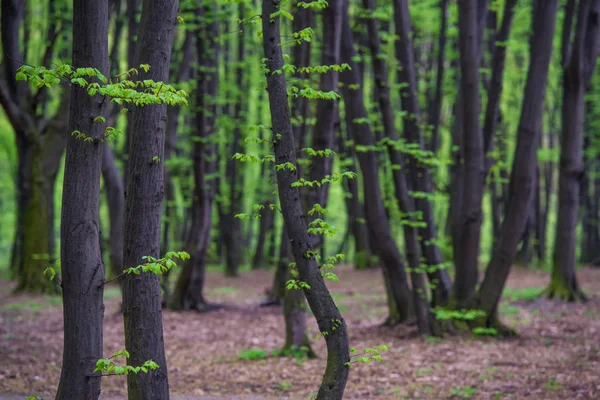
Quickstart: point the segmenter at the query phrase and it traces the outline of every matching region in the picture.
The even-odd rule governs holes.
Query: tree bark
[[[436,73],[436,83],[434,100],[432,103],[429,118],[429,124],[433,126],[431,142],[429,149],[431,151],[435,154],[439,147],[439,132],[441,112],[443,97],[443,88],[445,64],[445,56],[447,36],[447,16],[448,0],[440,0],[440,29],[438,43],[437,68]]]
[[[356,179],[346,179],[343,183],[345,187],[346,197],[346,203],[349,222],[349,228],[354,241],[354,264],[356,269],[364,269],[374,267],[377,263],[370,244],[370,234],[367,227],[365,217],[365,208],[359,197],[359,185]],[[346,145],[346,138],[341,128],[341,123],[338,141],[338,152],[341,160],[343,156],[348,164],[347,171],[357,173],[356,161],[354,151]],[[350,136],[349,128],[352,124],[352,117],[346,113],[346,133]],[[350,140],[353,146],[354,141]]]
[[[186,249],[191,250],[192,258],[183,266],[183,270],[177,282],[171,305],[175,310],[186,310],[207,311],[213,309],[205,300],[202,293],[205,273],[206,255],[209,243],[212,224],[212,208],[217,186],[216,181],[208,181],[207,176],[217,170],[216,151],[216,145],[211,139],[216,128],[215,123],[217,109],[215,100],[218,90],[218,70],[219,48],[216,40],[218,29],[217,21],[215,17],[216,6],[210,5],[205,5],[198,8],[199,17],[202,22],[198,32],[196,47],[198,62],[201,67],[197,77],[198,86],[196,92],[196,130],[193,150],[194,172],[194,198],[192,202],[192,225],[186,241]]]
[[[71,91],[71,102],[69,122],[69,131],[79,130],[94,140],[89,142],[70,135],[68,141],[64,176],[61,227],[61,258],[64,328],[63,362],[56,399],[97,399],[100,394],[100,376],[92,376],[96,362],[103,355],[104,280],[105,276],[100,247],[99,217],[100,183],[102,164],[104,126],[95,122],[94,117],[108,115],[108,101],[100,95],[89,96],[85,88],[73,85]],[[108,46],[108,0],[89,1],[83,0],[73,0],[73,67],[94,67],[107,77],[109,73]]]
[[[134,108],[131,112],[133,127],[129,159],[124,226],[124,268],[134,267],[144,262],[142,257],[147,256],[159,258],[162,205],[164,186],[164,153],[166,105],[162,104]],[[143,273],[139,275],[126,275],[123,294],[125,337],[126,348],[130,354],[128,364],[138,366],[149,360],[155,361],[161,368],[144,374],[128,374],[128,396],[129,400],[148,399],[169,399],[169,393],[162,324],[160,276]],[[135,65],[146,64],[151,66],[147,73],[140,69],[139,79],[151,79],[157,82],[168,82],[170,60],[178,7],[178,0],[145,0],[143,5],[135,56]]]
[[[552,279],[547,291],[547,297],[570,301],[586,300],[585,296],[579,287],[576,277],[576,231],[580,201],[580,187],[584,172],[583,165],[583,126],[585,107],[584,97],[596,64],[600,48],[600,0],[580,0],[577,25],[574,39],[569,51],[564,51],[563,54],[570,54],[566,62],[563,81],[562,130],[560,147],[559,196],[556,236],[552,269]]]
[[[171,237],[176,235],[170,231],[178,225],[176,219],[176,208],[174,203],[175,189],[172,178],[173,174],[170,167],[169,162],[176,153],[176,147],[179,125],[180,107],[172,107],[167,110],[166,132],[165,145],[165,196],[165,205],[162,232],[161,254],[167,253],[171,245]],[[174,81],[181,83],[190,80],[190,66],[193,55],[193,47],[194,31],[186,31],[186,35],[181,47],[181,58],[179,61],[179,67],[175,77]],[[170,297],[169,280],[171,269],[163,275],[161,282],[163,296],[162,305],[167,306],[170,302]]]
[[[4,0],[1,4],[2,8],[0,26],[6,81],[6,85],[0,83],[0,102],[15,133],[18,159],[17,180],[17,224],[11,259],[11,268],[17,279],[17,291],[44,293],[56,292],[56,285],[43,275],[44,268],[54,260],[54,185],[62,154],[66,142],[65,137],[67,113],[69,105],[69,96],[65,95],[55,115],[50,118],[36,113],[39,98],[48,101],[49,96],[41,96],[45,91],[39,90],[35,96],[30,92],[26,82],[16,82],[16,72],[23,57],[19,45],[19,34],[23,16],[23,2],[12,0]]]
[[[475,288],[478,278],[478,261],[482,215],[483,179],[484,168],[483,151],[483,142],[480,127],[480,117],[479,70],[481,54],[481,44],[479,40],[478,27],[477,2],[472,0],[459,2],[459,44],[460,50],[461,90],[463,122],[462,143],[464,161],[463,170],[462,201],[460,211],[458,242],[459,251],[455,255],[455,264],[456,274],[453,295],[456,306],[465,309],[475,293]]]
[[[106,195],[109,212],[110,224],[109,241],[110,263],[110,267],[113,277],[121,274],[123,270],[123,223],[125,203],[124,194],[124,185],[112,151],[109,145],[106,145],[103,152],[102,175],[106,189]]]
[[[428,293],[424,274],[421,267],[421,251],[419,247],[419,242],[417,228],[412,224],[416,223],[414,216],[416,208],[414,199],[409,195],[407,178],[404,172],[405,164],[401,153],[393,147],[393,143],[387,146],[392,166],[397,166],[392,171],[395,189],[394,193],[401,212],[411,221],[403,224],[405,247],[408,263],[411,271],[410,275],[412,284],[415,311],[419,332],[423,335],[430,335]],[[398,141],[398,135],[395,128],[394,121],[393,108],[391,103],[387,69],[385,63],[378,56],[381,52],[378,30],[378,20],[370,17],[367,21],[369,47],[371,51],[371,59],[375,82],[375,92],[383,122],[384,134],[393,141]],[[364,8],[373,12],[376,7],[374,0],[363,0]],[[412,42],[409,42],[411,54],[412,54]],[[402,68],[409,68],[405,63]],[[443,284],[437,287],[443,288]]]
[[[425,160],[419,160],[418,157],[408,156],[409,182],[414,191],[426,196],[411,196],[415,205],[414,210],[422,212],[422,220],[425,226],[418,228],[418,233],[421,238],[420,245],[422,254],[428,266],[434,270],[430,275],[430,279],[436,286],[435,294],[432,302],[433,306],[445,304],[448,300],[451,288],[451,281],[447,272],[444,268],[444,262],[437,243],[437,230],[435,225],[433,205],[427,197],[433,193],[431,176]],[[400,39],[395,42],[396,56],[402,67],[398,71],[398,80],[402,83],[400,93],[402,107],[405,112],[403,119],[404,129],[404,134],[409,145],[417,145],[421,152],[426,150],[420,127],[420,108],[417,93],[417,78],[413,55],[414,51],[410,33],[412,29],[409,8],[407,0],[394,0],[396,32]],[[393,117],[389,116],[389,124],[393,129]],[[424,154],[425,159],[430,156]],[[391,140],[397,140],[393,136]]]
[[[392,285],[392,291],[399,315],[390,315],[390,321],[402,322],[408,318],[411,308],[411,295],[404,266],[404,260],[391,233],[382,198],[379,181],[377,155],[372,151],[358,152],[358,157],[363,177],[363,184],[366,218],[369,231],[375,240],[376,250],[384,268],[387,269],[389,278]],[[353,47],[353,40],[349,22],[348,5],[345,1],[344,6],[342,32],[342,57],[341,62],[346,62],[353,68],[340,73],[340,79],[342,86],[342,94],[345,106],[345,112],[348,117],[347,128],[357,144],[368,148],[375,145],[375,139],[369,124],[364,122],[368,116],[363,100],[363,91],[355,60],[355,51]]]
[[[558,0],[535,0],[533,11],[533,33],[530,50],[530,62],[524,94],[522,109],[517,136],[517,143],[510,181],[508,205],[500,236],[479,291],[478,308],[486,312],[485,325],[496,327],[496,312],[506,280],[515,259],[517,247],[531,211],[531,201],[534,187],[537,162],[538,136],[542,125],[543,109],[549,70],[558,4]]]
[[[278,190],[284,222],[288,232],[299,275],[299,280],[309,285],[310,289],[304,289],[309,305],[316,319],[320,331],[325,338],[327,349],[327,366],[316,399],[342,399],[349,369],[345,364],[350,360],[346,325],[326,286],[314,256],[307,256],[307,252],[312,250],[305,217],[302,206],[298,187],[292,187],[292,183],[297,181],[297,170],[281,169],[277,173]],[[267,81],[276,164],[290,163],[297,164],[295,147],[289,107],[287,99],[287,91],[285,74],[275,74],[266,72]],[[270,17],[279,10],[280,4],[279,0],[263,0],[262,11],[263,43],[267,69],[272,72],[281,69],[284,63],[280,35],[280,17]]]
[[[225,271],[225,276],[239,276],[239,267],[243,260],[242,256],[245,250],[243,243],[241,232],[241,221],[234,216],[239,213],[240,209],[243,205],[242,199],[243,191],[243,174],[240,173],[240,164],[238,160],[227,160],[226,172],[229,186],[229,210],[225,217],[226,223],[222,226],[223,232],[223,237],[226,250],[225,259],[226,260]],[[238,92],[234,107],[234,118],[236,122],[233,132],[231,154],[243,152],[243,147],[241,139],[240,125],[242,124],[242,110],[244,105],[245,93],[244,65],[243,62],[245,57],[244,34],[245,30],[241,29],[238,38],[236,78],[236,85]],[[239,2],[239,19],[245,18],[245,11],[244,2]]]

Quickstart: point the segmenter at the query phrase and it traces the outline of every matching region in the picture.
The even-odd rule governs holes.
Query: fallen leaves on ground
[[[329,284],[335,299],[348,324],[351,346],[360,349],[386,344],[390,347],[381,363],[353,365],[345,394],[347,399],[562,399],[600,399],[600,322],[600,286],[600,269],[585,268],[579,271],[579,278],[592,299],[586,304],[567,304],[535,298],[535,290],[544,288],[548,281],[548,273],[514,268],[509,281],[508,295],[500,307],[501,318],[519,331],[520,337],[503,340],[456,335],[442,339],[417,337],[415,326],[381,327],[387,312],[381,270],[356,271],[344,265],[337,271],[341,282]],[[316,393],[325,365],[325,348],[323,339],[316,339],[312,347],[321,356],[315,360],[269,357],[253,360],[240,360],[237,354],[248,349],[263,349],[269,354],[283,345],[284,324],[280,307],[257,307],[272,279],[272,271],[248,271],[238,278],[226,278],[216,271],[208,272],[206,296],[210,301],[229,305],[223,309],[209,313],[163,311],[164,332],[171,391],[175,397],[217,399],[245,398],[264,399],[305,399]],[[12,295],[12,283],[4,281],[0,285],[0,392],[39,395],[52,399],[58,383],[62,350],[62,309],[56,297]],[[119,312],[119,289],[107,289],[104,325],[104,355],[108,357],[124,347],[123,319]],[[103,398],[126,398],[125,377],[103,377]],[[313,318],[309,315],[309,326],[314,338],[318,332]]]

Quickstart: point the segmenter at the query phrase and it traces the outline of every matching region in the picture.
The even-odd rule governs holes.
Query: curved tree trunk
[[[421,267],[421,254],[417,229],[412,224],[403,224],[406,255],[412,273],[410,273],[412,285],[415,310],[419,332],[424,335],[430,335],[428,293],[424,274]],[[385,63],[378,56],[381,52],[378,30],[378,19],[370,18],[367,22],[370,52],[375,82],[375,92],[383,122],[384,132],[389,139],[397,142],[398,136],[395,127],[393,110],[390,98],[390,93],[388,81],[388,73]],[[388,152],[392,165],[397,167],[392,169],[394,184],[394,193],[401,212],[413,223],[417,222],[414,217],[415,209],[415,201],[410,197],[407,178],[404,172],[405,164],[401,153],[389,143]],[[375,0],[363,0],[365,9],[375,12]],[[443,284],[436,287],[443,289]],[[409,49],[412,53],[412,44]]]
[[[524,94],[521,116],[517,136],[517,145],[511,173],[508,208],[502,226],[499,240],[487,269],[484,280],[479,291],[478,308],[484,311],[486,315],[482,322],[491,327],[497,327],[496,315],[497,309],[505,283],[516,255],[517,247],[530,215],[537,163],[538,137],[541,129],[545,96],[555,28],[558,0],[535,0],[533,11],[533,33],[530,54],[530,62]]]
[[[414,196],[415,210],[422,213],[424,225],[418,231],[420,238],[421,252],[429,268],[433,269],[429,277],[436,287],[432,301],[433,306],[444,304],[448,301],[451,288],[451,281],[448,273],[444,268],[444,262],[437,243],[437,232],[434,219],[434,212],[432,202],[426,196],[433,192],[431,176],[426,164],[426,160],[420,160],[416,157],[409,157],[409,172],[411,187],[417,192],[425,194],[424,196]],[[401,83],[400,96],[402,105],[405,115],[403,119],[404,129],[404,134],[408,143],[418,145],[421,150],[426,150],[420,127],[420,108],[417,93],[417,79],[414,59],[413,55],[414,51],[411,35],[412,27],[409,8],[407,0],[394,0],[396,31],[400,38],[396,42],[396,57],[403,67],[398,70],[398,79]]]
[[[277,171],[278,192],[284,221],[287,228],[300,280],[310,286],[304,290],[310,307],[316,319],[320,331],[324,336],[327,347],[327,367],[316,399],[342,399],[350,368],[345,365],[350,359],[346,325],[329,292],[321,274],[314,256],[307,256],[307,252],[312,250],[298,188],[291,185],[298,180],[297,170],[281,169]],[[288,104],[285,74],[266,73],[269,98],[276,164],[283,164],[287,162],[297,166],[296,153],[290,111]],[[262,8],[263,44],[267,70],[274,71],[281,69],[284,64],[280,33],[280,17],[270,18],[280,7],[279,0],[263,0]]]
[[[369,231],[375,240],[376,250],[383,266],[387,271],[398,315],[390,315],[389,322],[400,322],[406,320],[411,312],[411,295],[404,265],[404,260],[391,233],[382,198],[379,181],[377,155],[372,151],[358,152],[358,157],[363,177],[363,183],[366,219]],[[364,123],[368,116],[363,101],[363,92],[355,60],[355,53],[351,29],[349,23],[348,6],[346,2],[344,6],[342,32],[342,62],[348,63],[352,68],[341,73],[342,91],[347,119],[347,127],[357,145],[369,147],[375,145],[375,139],[369,124]]]

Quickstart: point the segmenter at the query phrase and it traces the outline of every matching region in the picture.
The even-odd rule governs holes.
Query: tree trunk
[[[468,0],[459,2],[459,42],[460,52],[462,109],[463,119],[462,145],[464,161],[463,170],[462,201],[460,211],[458,241],[460,250],[455,256],[456,276],[453,293],[454,300],[458,308],[466,308],[474,294],[478,278],[478,262],[482,216],[483,176],[484,171],[483,154],[483,142],[480,127],[480,109],[479,68],[481,55],[478,31],[477,1]]]
[[[549,70],[558,4],[558,0],[535,0],[532,17],[533,23],[533,34],[530,47],[530,64],[523,99],[521,116],[517,136],[517,141],[509,188],[509,200],[505,219],[502,225],[500,236],[479,291],[478,307],[487,314],[483,321],[488,326],[497,327],[496,314],[499,301],[511,267],[515,259],[517,247],[531,211],[531,202],[534,186],[537,161],[538,137],[542,123],[543,109]]]
[[[106,145],[103,152],[102,175],[106,189],[106,195],[109,212],[110,224],[109,241],[110,263],[111,275],[116,276],[122,273],[123,269],[123,222],[125,202],[124,195],[124,187],[120,172],[116,164],[112,150],[109,145]]]
[[[600,48],[600,0],[580,0],[579,13],[575,35],[571,50],[565,53],[571,53],[565,66],[563,82],[562,131],[560,147],[559,192],[558,212],[552,270],[552,279],[547,291],[547,297],[570,301],[585,300],[585,296],[579,287],[576,277],[576,231],[580,201],[580,187],[584,172],[583,167],[583,126],[585,106],[584,97],[596,64]]]
[[[67,95],[63,100],[54,117],[44,120],[46,115],[32,115],[24,110],[30,107],[35,111],[39,103],[29,91],[28,83],[16,81],[16,74],[19,62],[24,57],[19,48],[20,28],[23,20],[24,2],[12,0],[4,0],[2,4],[0,27],[6,84],[0,82],[0,102],[16,135],[18,161],[17,180],[17,224],[11,259],[11,267],[13,274],[17,279],[17,291],[44,293],[56,292],[56,286],[43,273],[45,267],[54,260],[54,184],[65,143],[66,120],[69,104]],[[25,105],[26,100],[33,97],[33,104]],[[46,128],[39,130],[40,125]],[[44,101],[48,99],[42,96]]]
[[[401,322],[408,318],[411,308],[411,295],[404,266],[404,260],[391,233],[382,198],[379,181],[377,155],[372,151],[362,151],[358,153],[358,157],[363,177],[363,185],[366,217],[368,229],[375,240],[376,250],[383,265],[388,271],[394,297],[399,315],[390,315],[390,322],[394,320]],[[347,62],[352,68],[341,73],[342,91],[347,119],[347,128],[357,144],[369,148],[375,145],[375,139],[369,124],[364,122],[368,117],[363,100],[363,92],[355,60],[355,53],[348,15],[348,6],[345,2],[344,6],[342,32],[342,57],[341,62]]]
[[[198,9],[200,21],[204,21],[199,29],[196,45],[197,56],[201,67],[197,77],[198,86],[196,92],[196,138],[193,149],[194,173],[194,199],[192,203],[192,225],[186,243],[186,248],[192,252],[193,256],[185,265],[176,285],[171,304],[172,308],[178,310],[188,310],[207,311],[212,309],[202,295],[205,273],[206,255],[210,241],[210,236],[212,225],[212,208],[217,186],[216,181],[207,181],[207,176],[217,170],[216,151],[216,145],[208,140],[215,132],[216,107],[215,99],[218,91],[218,70],[219,48],[216,40],[218,29],[217,21],[215,17],[216,6],[206,5]]]
[[[438,305],[445,304],[448,300],[451,288],[451,282],[448,272],[444,269],[444,262],[437,243],[437,231],[434,220],[434,212],[431,200],[427,197],[433,193],[431,176],[427,166],[428,156],[424,154],[423,158],[408,156],[408,167],[411,186],[414,191],[422,195],[412,196],[415,206],[414,210],[422,213],[423,226],[418,229],[418,233],[421,238],[421,252],[429,268],[433,269],[429,278],[436,287],[432,305]],[[417,78],[413,55],[414,51],[410,33],[412,29],[409,8],[407,0],[394,0],[396,32],[400,39],[396,41],[396,56],[402,67],[398,71],[398,80],[402,83],[400,93],[402,107],[405,112],[403,119],[404,129],[404,134],[409,145],[418,145],[419,150],[424,152],[425,148],[420,126],[420,110],[417,93]],[[393,117],[389,116],[389,125],[393,126]],[[397,140],[393,136],[391,140]]]
[[[89,96],[85,88],[73,85],[71,91],[71,102],[69,122],[69,131],[78,130],[93,139],[92,143],[70,135],[68,141],[64,176],[61,227],[61,257],[64,327],[64,339],[62,369],[56,399],[97,399],[100,394],[101,378],[93,375],[96,362],[103,355],[103,324],[104,310],[103,297],[105,276],[100,247],[99,217],[100,183],[102,164],[104,126],[93,121],[96,116],[108,117],[108,102],[101,95]],[[90,2],[85,0],[73,0],[73,66],[78,67],[94,67],[107,77],[109,73],[108,48],[108,0]]]
[[[424,274],[421,267],[421,252],[419,246],[418,231],[412,223],[403,223],[403,227],[406,252],[409,266],[414,298],[415,313],[419,330],[422,335],[430,335],[428,295]],[[384,62],[378,56],[381,52],[378,30],[378,19],[370,18],[367,23],[370,51],[375,83],[375,92],[383,122],[385,136],[393,141],[398,141],[398,136],[394,124],[394,118],[389,89],[387,68]],[[413,223],[415,222],[414,214],[416,209],[414,200],[410,197],[407,178],[404,172],[405,164],[401,153],[393,147],[393,144],[388,144],[388,152],[392,165],[396,167],[392,169],[395,191],[395,196],[401,212]],[[375,12],[375,0],[363,0],[364,9]],[[406,63],[403,68],[407,68]]]
[[[226,218],[226,224],[222,227],[223,231],[223,237],[226,250],[225,261],[226,259],[225,272],[225,276],[238,276],[240,264],[242,263],[245,250],[241,234],[241,221],[234,216],[239,213],[243,204],[242,200],[243,190],[243,176],[240,172],[240,163],[236,160],[228,160],[226,169],[229,187],[229,209]],[[244,38],[245,29],[241,29],[238,38],[238,47],[236,75],[236,86],[239,93],[235,101],[234,112],[234,118],[236,122],[233,133],[232,144],[232,154],[243,152],[240,130],[240,126],[242,123],[242,110],[246,93],[245,94],[244,66],[243,62],[245,57]],[[239,2],[239,19],[245,18],[245,11],[244,2]]]
[[[447,36],[447,16],[448,0],[440,0],[440,27],[438,43],[438,48],[436,78],[436,83],[434,100],[431,104],[431,108],[428,123],[433,126],[431,142],[429,149],[431,151],[435,154],[439,147],[439,133],[441,112],[443,97],[443,90],[445,63],[445,56]]]
[[[267,235],[270,227],[274,218],[274,211],[269,208],[271,201],[268,200],[261,203],[262,210],[259,227],[259,231],[255,250],[252,265],[252,269],[255,270],[263,268],[267,265],[264,258],[265,252],[265,247],[267,240]]]
[[[166,104],[132,108],[130,120],[133,124],[129,159],[124,226],[124,267],[129,268],[142,264],[144,255],[159,258],[162,205],[164,186],[164,153]],[[169,393],[162,324],[160,276],[143,273],[139,275],[126,275],[123,294],[125,337],[126,349],[130,352],[129,365],[138,366],[150,359],[161,367],[146,374],[128,374],[128,396],[129,400],[148,399],[169,399]],[[135,65],[148,64],[151,68],[147,73],[140,69],[139,79],[151,79],[157,82],[168,82],[170,59],[178,7],[178,0],[146,0],[143,4],[140,26],[135,55]]]
[[[172,228],[178,226],[176,219],[176,208],[174,203],[175,189],[172,179],[172,174],[169,162],[175,153],[178,133],[180,111],[180,107],[172,107],[167,110],[166,132],[165,145],[165,178],[165,205],[162,232],[161,254],[168,252],[171,245],[171,232]],[[174,81],[181,83],[188,81],[190,78],[190,65],[193,55],[193,31],[189,30],[186,34],[184,41],[181,47],[181,60],[179,60],[179,68]],[[170,304],[170,298],[169,279],[171,270],[168,270],[163,276],[161,282],[163,297],[162,303],[163,307]]]
[[[349,369],[345,364],[350,360],[346,325],[329,292],[321,274],[314,256],[307,256],[307,252],[312,250],[298,188],[291,185],[298,179],[296,170],[280,169],[277,173],[278,192],[283,216],[288,232],[299,275],[299,280],[306,283],[311,288],[304,288],[305,294],[327,346],[327,365],[317,397],[319,399],[342,399]],[[297,166],[296,153],[287,96],[286,79],[284,74],[266,73],[268,94],[271,113],[271,123],[273,131],[281,136],[273,136],[276,164],[290,163]],[[270,17],[279,10],[280,4],[278,0],[262,0],[262,20],[264,55],[267,60],[266,66],[269,71],[278,71],[284,64],[280,33],[280,17]]]
[[[354,242],[354,264],[356,269],[364,269],[374,267],[377,263],[376,258],[373,254],[372,248],[370,244],[370,235],[366,223],[364,206],[359,197],[359,192],[358,181],[355,179],[347,179],[343,182],[346,195],[345,195],[349,225]],[[347,163],[347,171],[357,173],[355,154],[351,147],[347,147],[345,143],[346,138],[340,126],[338,145],[338,151],[340,155],[340,160],[344,156]],[[346,114],[346,131],[350,137],[349,128],[352,123],[352,119],[350,115]]]

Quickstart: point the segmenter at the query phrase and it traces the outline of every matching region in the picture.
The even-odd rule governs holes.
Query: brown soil
[[[600,269],[584,268],[579,273],[579,279],[592,300],[585,304],[567,304],[530,298],[549,283],[547,272],[516,269],[511,274],[508,292],[500,310],[502,319],[520,332],[519,338],[503,340],[458,335],[442,339],[418,338],[414,327],[402,326],[388,328],[379,326],[387,315],[381,274],[379,270],[355,271],[348,267],[340,267],[338,274],[342,282],[329,285],[348,324],[352,347],[363,348],[386,344],[390,347],[382,362],[368,365],[361,364],[352,366],[345,399],[435,399],[458,398],[487,399],[600,399],[600,298]],[[241,278],[226,278],[217,272],[209,272],[206,294],[211,301],[232,305],[223,310],[206,314],[164,311],[164,330],[171,392],[176,396],[193,396],[185,398],[274,398],[305,399],[316,392],[324,366],[324,341],[318,338],[312,347],[322,356],[316,360],[303,360],[275,357],[252,361],[240,361],[237,356],[243,350],[253,348],[271,351],[282,347],[284,327],[280,307],[257,308],[272,277],[269,271],[245,272]],[[0,282],[0,393],[36,394],[52,399],[58,383],[62,350],[62,311],[59,297],[12,295],[12,282]],[[113,287],[107,290],[104,340],[106,357],[124,347],[123,322],[119,310],[119,291]],[[108,376],[103,382],[103,398],[125,398],[125,378]],[[310,328],[316,333],[316,325],[310,316]]]

